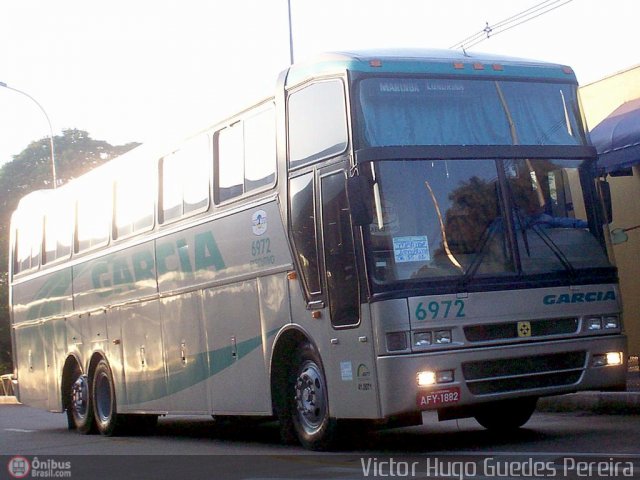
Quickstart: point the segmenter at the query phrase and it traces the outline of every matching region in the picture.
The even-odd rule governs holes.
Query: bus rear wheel
[[[69,396],[67,403],[67,414],[70,427],[74,428],[79,432],[85,434],[93,433],[95,425],[89,378],[81,372],[79,366],[73,370],[72,377],[72,383],[68,394]]]
[[[337,430],[337,421],[329,417],[329,406],[326,380],[318,352],[311,344],[305,343],[299,347],[296,353],[288,384],[287,394],[289,398],[288,407],[292,427],[299,441],[305,448],[313,450],[326,450],[334,446]]]
[[[92,386],[92,392],[93,408],[96,426],[99,433],[106,436],[112,436],[118,433],[119,420],[118,416],[114,384],[110,368],[106,360],[102,359],[97,365],[94,372]]]
[[[480,425],[489,430],[499,432],[506,432],[518,429],[524,425],[529,420],[536,408],[537,397],[530,398],[516,399],[489,403],[480,407],[474,416]]]

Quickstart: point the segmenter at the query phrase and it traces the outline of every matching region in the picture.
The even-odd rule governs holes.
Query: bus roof
[[[301,63],[292,65],[289,69],[287,77],[287,86],[292,86],[313,78],[348,71],[378,73],[400,73],[417,74],[482,76],[516,78],[559,80],[576,84],[576,78],[572,69],[566,66],[552,63],[511,57],[455,50],[411,49],[381,49],[343,52],[334,52],[321,54]]]

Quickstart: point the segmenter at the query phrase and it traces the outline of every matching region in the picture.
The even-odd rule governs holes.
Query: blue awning
[[[623,104],[612,113],[591,131],[591,139],[598,152],[598,169],[600,174],[611,173],[640,163],[640,98]]]

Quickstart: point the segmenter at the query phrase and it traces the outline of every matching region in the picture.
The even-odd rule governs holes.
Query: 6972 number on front
[[[454,404],[460,401],[461,397],[459,387],[449,387],[431,391],[418,391],[416,398],[418,408],[425,410],[443,405]]]

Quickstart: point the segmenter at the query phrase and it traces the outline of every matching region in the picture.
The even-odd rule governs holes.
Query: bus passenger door
[[[326,287],[331,329],[327,356],[325,357],[327,376],[333,376],[333,382],[327,379],[330,386],[330,400],[339,398],[340,402],[334,401],[331,405],[332,415],[351,418],[375,418],[379,413],[376,391],[376,382],[373,341],[371,323],[365,312],[361,312],[360,291],[352,226],[346,192],[346,175],[344,170],[335,171],[320,175],[320,191],[322,246],[324,257],[324,278]]]

